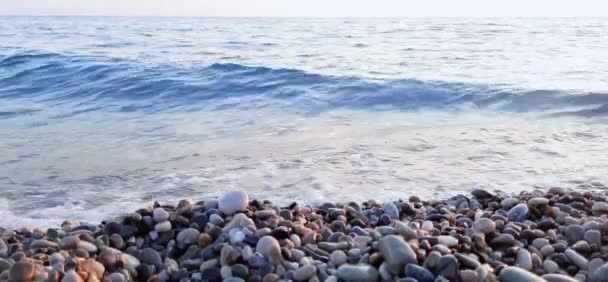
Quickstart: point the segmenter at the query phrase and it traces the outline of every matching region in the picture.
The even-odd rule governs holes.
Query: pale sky
[[[408,17],[431,16],[492,17],[533,16],[608,16],[608,1],[604,0],[503,0],[499,1],[489,0],[419,0],[415,1],[405,0],[0,0],[0,14],[9,15],[95,15],[140,16],[206,16],[229,17]]]

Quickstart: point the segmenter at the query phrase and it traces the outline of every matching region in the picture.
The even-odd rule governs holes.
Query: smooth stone
[[[419,266],[415,264],[411,263],[407,264],[405,268],[405,272],[406,276],[411,277],[419,281],[420,282],[433,282],[434,278],[435,278],[433,273],[427,269],[423,267]]]
[[[302,281],[307,280],[313,277],[316,273],[317,269],[315,266],[311,265],[306,265],[304,266],[299,268],[295,270],[293,274],[293,278],[297,281]]]
[[[507,209],[511,209],[511,208],[519,203],[519,200],[515,198],[504,198],[500,203],[501,207],[506,210]]]
[[[457,238],[450,236],[446,235],[436,236],[438,243],[446,246],[451,248],[457,246],[459,243]]]
[[[139,259],[132,255],[127,253],[123,253],[120,255],[123,259],[125,263],[125,265],[129,268],[136,269],[141,263]]]
[[[517,254],[516,263],[518,266],[524,269],[529,271],[533,269],[532,259],[529,251],[525,249],[520,249]]]
[[[564,275],[560,274],[553,273],[549,274],[546,274],[541,277],[544,279],[548,282],[579,282],[578,280],[573,278],[569,276]]]
[[[221,271],[220,268],[216,267],[212,267],[207,269],[203,270],[205,271],[201,271],[202,273],[202,277],[206,280],[212,282],[218,281],[222,281]]]
[[[385,214],[389,215],[392,219],[399,219],[399,211],[396,205],[391,201],[387,202],[386,202],[383,207],[384,213]]]
[[[42,239],[38,239],[40,240],[36,240],[30,244],[30,248],[34,249],[45,248],[53,248],[55,249],[59,247],[59,246],[57,243],[50,241]]]
[[[231,215],[237,212],[246,210],[249,205],[249,198],[247,194],[241,191],[232,191],[226,193],[219,199],[218,204],[218,209],[223,213],[227,215]]]
[[[151,248],[144,248],[141,253],[140,258],[141,262],[146,264],[153,265],[159,270],[162,266],[162,259],[159,253],[155,250]]]
[[[590,260],[588,265],[588,269],[589,273],[592,273],[600,267],[605,263],[603,259],[599,258],[595,258],[591,260]]]
[[[245,232],[242,231],[235,228],[229,231],[228,235],[230,239],[230,244],[235,245],[237,245],[245,240],[246,234],[245,236]]]
[[[155,226],[154,224],[154,230],[156,230],[156,232],[160,233],[164,232],[171,231],[171,221],[164,221],[159,223],[158,222]]]
[[[502,269],[499,276],[502,282],[522,282],[524,281],[529,282],[546,282],[544,279],[524,269],[517,267],[509,266]]]
[[[416,254],[409,245],[405,242],[401,236],[393,235],[389,235],[382,238],[378,241],[378,247],[381,254],[387,264],[388,269],[394,274],[398,274],[402,272],[406,264],[411,263],[416,264],[417,261]]]
[[[533,206],[545,205],[549,203],[549,199],[542,197],[535,197],[528,200],[528,205]]]
[[[578,268],[583,270],[587,269],[588,263],[589,263],[587,259],[583,256],[574,250],[569,248],[565,250],[565,254]]]
[[[602,236],[600,231],[596,230],[586,230],[584,234],[584,240],[590,244],[593,245],[595,244],[596,246],[601,247],[602,245]]]
[[[116,272],[114,272],[107,276],[107,280],[108,279],[112,282],[123,282],[127,281],[125,277],[122,273]]]
[[[596,202],[592,205],[591,209],[594,215],[597,215],[608,214],[608,203],[604,202]]]
[[[62,282],[84,282],[83,278],[75,271],[73,270],[68,270],[64,275],[61,281]]]
[[[467,269],[465,270],[460,271],[460,278],[462,282],[478,282],[479,280],[479,276],[477,272],[473,270]]]
[[[278,274],[272,273],[268,273],[270,274],[267,274],[263,277],[262,282],[276,282],[280,280],[281,278]]]
[[[0,273],[1,273],[6,270],[8,270],[12,267],[13,263],[13,262],[6,259],[0,258]],[[62,256],[61,256],[62,258],[64,257]],[[1,238],[0,241],[2,240]],[[65,261],[65,258],[64,259]]]
[[[26,261],[19,261],[12,266],[8,272],[8,277],[9,281],[33,281],[36,273],[36,269],[34,264]]]
[[[199,268],[199,271],[203,272],[204,270],[218,266],[219,262],[220,261],[216,258],[213,258],[213,259],[208,260],[202,263]]]
[[[519,222],[521,222],[527,219],[528,214],[529,210],[528,206],[526,204],[520,203],[522,204],[518,204],[509,210],[508,215],[509,220]]]
[[[281,253],[279,242],[273,237],[268,235],[259,239],[256,246],[256,251],[263,255],[271,263],[275,265],[283,264],[283,259]]]
[[[163,222],[168,220],[170,216],[169,212],[168,212],[163,208],[158,207],[153,210],[153,217],[154,221],[158,223]]]
[[[403,222],[399,221],[398,221],[396,222],[395,223],[395,232],[405,238],[405,240],[409,240],[408,241],[412,239],[417,238],[417,234],[416,231]]]
[[[560,269],[559,265],[555,262],[551,260],[548,259],[543,262],[543,269],[548,273],[557,273]]]
[[[421,227],[421,229],[426,231],[429,232],[432,230],[433,230],[434,226],[433,222],[428,220],[427,220],[425,221],[424,221]]]
[[[340,250],[335,250],[337,251],[332,252],[330,256],[330,261],[337,267],[347,262],[347,256],[344,252]]]
[[[181,246],[185,246],[196,243],[199,235],[200,235],[200,233],[197,229],[191,228],[186,228],[178,233],[176,238],[176,242]]]
[[[494,221],[488,218],[478,218],[473,224],[473,228],[476,232],[484,234],[489,234],[494,233],[496,229],[496,225]]]
[[[492,239],[490,243],[494,245],[494,244],[505,245],[512,245],[515,243],[515,239],[512,234],[502,233]]]
[[[77,247],[78,249],[82,249],[86,251],[91,254],[95,253],[97,252],[97,248],[94,244],[87,241],[82,241],[82,240],[78,242],[78,246]]]
[[[466,255],[464,255],[460,253],[455,253],[454,255],[462,266],[463,266],[470,269],[477,269],[480,265],[479,261],[476,260]]]
[[[220,252],[220,264],[221,266],[225,266],[229,265],[235,260],[239,257],[240,253],[231,246],[229,244],[225,244],[222,248]]]
[[[66,236],[68,237],[64,237],[59,243],[59,247],[60,245],[61,249],[73,249],[77,248],[79,241],[80,243],[80,238],[77,236]]]
[[[105,267],[101,263],[96,261],[95,259],[89,258],[90,259],[86,259],[82,265],[81,269],[87,273],[96,275],[98,279],[99,278],[102,278],[105,271]]]
[[[437,263],[437,266],[436,273],[450,280],[451,281],[456,281],[458,278],[458,262],[456,258],[452,255],[445,255],[441,257],[440,257]]]
[[[540,250],[545,246],[550,245],[550,243],[548,239],[544,238],[537,238],[532,241],[532,245],[537,249]]]
[[[216,214],[211,214],[209,217],[209,222],[214,225],[219,226],[223,225],[225,221],[224,220],[220,215]]]
[[[222,277],[224,280],[229,278],[232,277],[232,271],[230,267],[226,265],[225,265],[220,268],[220,273]]]
[[[589,282],[604,282],[607,280],[608,276],[608,263],[605,263],[605,264],[596,269],[589,277]]]
[[[378,270],[372,266],[363,264],[356,264],[358,265],[350,264],[344,264],[339,267],[336,273],[337,278],[347,282],[371,282],[378,281],[379,277]]]
[[[579,225],[570,225],[568,226],[567,226],[564,233],[569,245],[571,245],[579,241],[584,239],[584,235],[585,231],[583,227]]]

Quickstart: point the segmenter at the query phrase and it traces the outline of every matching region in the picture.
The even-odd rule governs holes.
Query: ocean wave
[[[605,116],[608,112],[608,93],[572,93],[561,90],[528,90],[506,86],[409,79],[383,80],[360,77],[317,74],[295,69],[244,65],[232,63],[216,63],[185,66],[177,64],[147,64],[139,61],[113,58],[37,52],[32,51],[0,56],[0,100],[26,98],[52,106],[66,105],[72,107],[73,113],[63,113],[57,116],[68,116],[95,111],[155,111],[250,109],[265,107],[275,107],[307,113],[313,113],[342,108],[365,110],[398,110],[407,111],[431,109],[436,110],[487,110],[540,113],[549,116],[574,115],[584,117]],[[12,112],[2,117],[16,117],[20,114]]]

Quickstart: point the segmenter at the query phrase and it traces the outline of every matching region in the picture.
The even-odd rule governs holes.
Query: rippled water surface
[[[299,200],[308,202],[400,198],[411,195],[442,196],[481,187],[511,192],[556,185],[581,189],[604,189],[608,182],[608,19],[249,19],[0,17],[0,227],[29,224],[50,225],[67,218],[96,221],[125,212],[154,200],[175,202],[183,198],[204,199],[231,189],[244,189],[254,196],[284,202]]]

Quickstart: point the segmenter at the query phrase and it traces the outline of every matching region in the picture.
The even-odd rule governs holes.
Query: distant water
[[[282,202],[297,200],[308,202],[403,198],[413,195],[440,197],[479,187],[513,192],[556,185],[581,189],[604,189],[608,182],[608,19],[305,19],[57,18],[0,17],[0,226],[51,225],[68,218],[96,221],[133,210],[154,200],[175,202],[183,198],[199,199],[216,196],[229,189],[244,189],[254,196]]]

